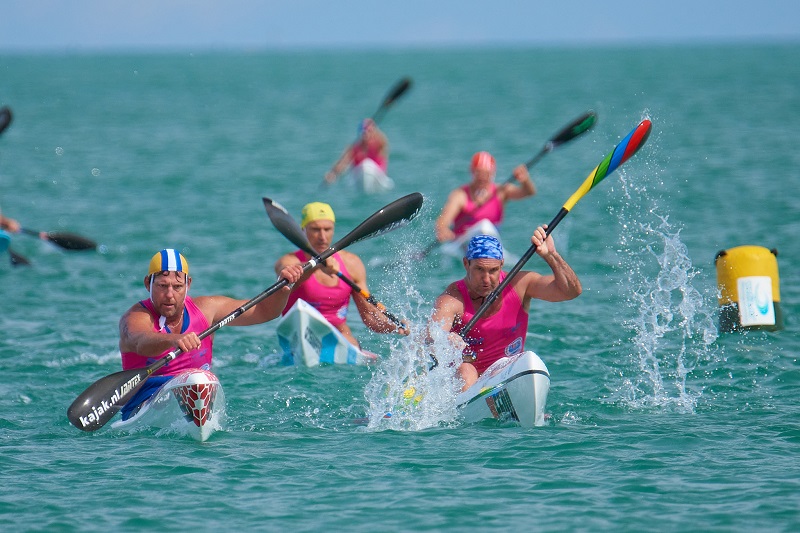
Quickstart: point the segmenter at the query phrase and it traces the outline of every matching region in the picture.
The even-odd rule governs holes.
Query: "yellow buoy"
[[[764,329],[773,331],[783,329],[783,319],[780,303],[779,280],[776,249],[769,250],[763,247],[746,245],[720,251],[715,258],[719,294],[720,316],[720,330],[726,332],[745,329]]]

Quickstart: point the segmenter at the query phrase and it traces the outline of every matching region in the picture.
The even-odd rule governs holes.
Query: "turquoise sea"
[[[0,525],[3,531],[351,531],[797,531],[800,526],[799,288],[800,44],[710,45],[638,47],[221,53],[0,55],[0,104],[12,107],[15,121],[0,137],[0,206],[29,229],[77,232],[102,243],[98,253],[66,253],[29,236],[15,235],[11,246],[33,265],[13,268],[6,253],[0,257]],[[502,233],[509,250],[521,256],[536,225],[548,222],[598,163],[644,117],[653,121],[652,135],[641,151],[584,198],[553,233],[557,246],[582,280],[585,293],[573,302],[533,304],[527,346],[541,355],[552,375],[548,425],[530,430],[499,423],[464,424],[452,410],[432,406],[402,420],[379,421],[373,406],[387,367],[414,351],[408,340],[375,335],[355,326],[364,345],[384,358],[373,367],[280,367],[273,324],[217,332],[214,369],[226,389],[228,426],[204,444],[170,433],[79,432],[65,418],[68,404],[93,381],[120,369],[117,322],[124,310],[146,295],[141,281],[151,254],[164,247],[180,247],[192,265],[194,294],[224,294],[249,299],[274,282],[273,263],[292,246],[270,225],[260,198],[275,198],[296,215],[309,200],[329,201],[336,212],[339,237],[393,199],[417,190],[426,196],[423,214],[407,227],[349,248],[371,264],[368,289],[393,312],[422,327],[436,295],[463,273],[458,261],[434,254],[420,262],[403,260],[432,240],[432,224],[449,191],[468,180],[468,158],[479,149],[496,154],[499,181],[532,156],[563,126],[590,108],[599,116],[593,131],[545,156],[532,170],[539,195],[509,205]],[[778,249],[784,331],[718,332],[715,253],[745,244]],[[393,150],[389,168],[397,190],[378,196],[361,196],[344,181],[323,189],[321,177],[355,135],[358,120],[375,112],[388,87],[405,75],[414,86],[380,121]],[[535,256],[525,268],[541,271],[545,264]]]

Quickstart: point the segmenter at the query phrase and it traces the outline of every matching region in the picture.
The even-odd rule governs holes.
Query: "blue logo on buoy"
[[[769,312],[770,306],[770,296],[764,291],[759,291],[757,295],[756,307],[758,311],[761,315],[765,315]]]

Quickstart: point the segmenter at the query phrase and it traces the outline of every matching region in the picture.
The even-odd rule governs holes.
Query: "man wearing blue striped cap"
[[[121,410],[122,418],[126,419],[167,380],[185,370],[197,368],[210,371],[212,359],[213,333],[200,340],[200,334],[248,302],[224,296],[200,296],[193,298],[188,295],[192,281],[187,260],[177,249],[163,249],[151,258],[144,285],[150,294],[150,298],[134,304],[119,321],[120,335],[119,345],[123,370],[143,368],[177,348],[183,351],[179,356],[156,371]],[[280,272],[280,278],[286,279],[289,284],[244,312],[227,325],[243,326],[263,323],[278,317],[285,304],[293,284],[299,280],[303,273],[302,265],[287,265]]]
[[[459,334],[470,321],[487,298],[505,278],[503,249],[499,240],[490,235],[477,235],[469,241],[463,262],[466,273],[464,278],[451,284],[435,301],[432,320],[451,333],[450,338],[464,354],[463,361],[459,366],[457,373],[464,383],[462,391],[468,389],[488,367],[501,358],[523,352],[527,330],[530,301],[534,299],[556,302],[574,299],[582,293],[582,287],[574,271],[557,252],[552,237],[546,235],[546,226],[539,226],[532,235],[531,242],[553,272],[549,276],[530,271],[519,271],[462,340]]]

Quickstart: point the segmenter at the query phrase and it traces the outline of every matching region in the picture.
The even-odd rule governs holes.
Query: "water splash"
[[[432,343],[423,343],[419,337],[409,337],[399,340],[392,348],[390,355],[382,360],[365,390],[365,396],[369,404],[367,415],[367,427],[371,430],[420,430],[435,427],[450,426],[457,422],[459,416],[456,404],[456,397],[462,385],[455,375],[454,369],[456,364],[461,361],[461,354],[454,349],[443,329],[432,327],[431,331]],[[425,331],[426,323],[414,324],[415,331]],[[436,354],[437,365],[433,366],[431,353]]]
[[[631,358],[635,368],[622,371],[623,383],[616,392],[617,401],[634,408],[658,407],[693,413],[702,392],[702,386],[691,381],[692,373],[698,363],[710,357],[710,347],[718,336],[713,317],[714,307],[708,302],[715,301],[715,295],[704,295],[692,285],[698,273],[693,267],[687,248],[680,238],[680,229],[671,224],[668,216],[661,215],[654,199],[648,197],[646,187],[628,184],[623,176],[622,183],[627,202],[617,215],[622,225],[620,257],[627,258],[619,266],[629,274],[621,282],[633,314],[624,324],[634,333],[630,340]],[[638,208],[642,213],[630,213]],[[644,205],[643,200],[651,205]]]

